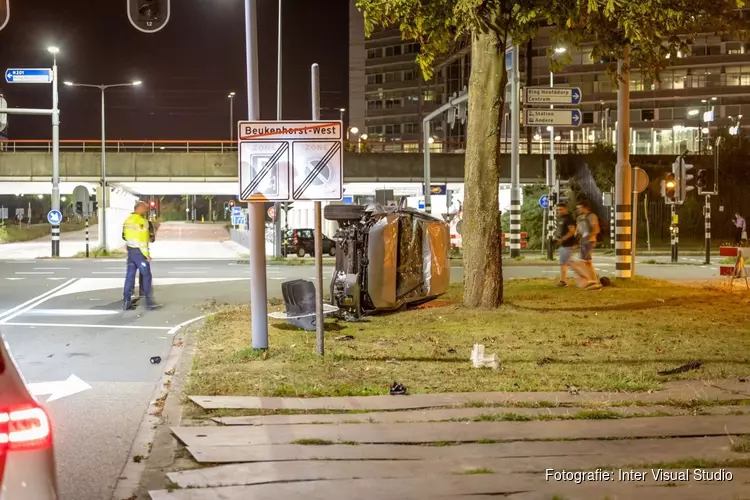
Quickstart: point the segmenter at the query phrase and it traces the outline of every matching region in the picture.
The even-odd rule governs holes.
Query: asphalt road
[[[132,444],[163,370],[163,366],[150,364],[149,358],[157,355],[166,360],[177,325],[202,315],[202,305],[209,301],[224,303],[248,303],[250,270],[245,260],[154,260],[155,297],[164,307],[154,312],[121,311],[122,289],[125,267],[124,260],[0,261],[0,317],[0,329],[27,379],[31,383],[67,382],[66,388],[73,393],[46,403],[53,420],[62,500],[87,499],[108,499],[128,459]],[[674,280],[709,280],[718,276],[718,266],[702,266],[685,258],[684,262],[694,265],[638,264],[638,271],[641,275]],[[293,266],[269,265],[267,271],[269,296],[281,296],[281,281],[295,278],[314,279],[313,265]],[[540,277],[556,278],[557,266],[508,265],[504,271],[505,279]],[[601,275],[614,275],[614,258],[604,256],[595,261]],[[456,267],[450,271],[454,282],[462,279],[463,269]],[[327,283],[332,268],[326,267],[324,274]],[[39,398],[44,402],[51,395],[42,393]],[[642,260],[669,260],[650,257]]]

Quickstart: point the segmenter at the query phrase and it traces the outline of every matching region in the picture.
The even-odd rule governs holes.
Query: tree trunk
[[[209,205],[208,218],[210,222],[213,222],[212,200],[212,197],[210,197],[209,199],[208,197]]]
[[[474,36],[472,47],[472,68],[469,84],[467,147],[465,158],[465,171],[463,217],[464,306],[474,308],[480,307],[494,308],[502,304],[503,292],[501,249],[501,231],[499,207],[499,173],[500,133],[507,78],[504,55],[505,43],[494,34],[480,34]]]

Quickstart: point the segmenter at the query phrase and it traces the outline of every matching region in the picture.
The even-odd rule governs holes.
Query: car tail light
[[[0,411],[0,451],[31,450],[50,447],[52,443],[52,433],[49,419],[45,411],[38,407],[27,407],[6,411]]]

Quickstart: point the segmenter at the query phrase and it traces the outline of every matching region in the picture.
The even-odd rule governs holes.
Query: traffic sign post
[[[341,121],[315,121],[278,122],[240,122],[238,136],[240,140],[239,168],[240,172],[240,199],[250,202],[287,201],[297,200],[314,201],[339,201],[343,199],[343,125]]]
[[[525,126],[550,126],[577,127],[581,125],[582,119],[581,111],[577,109],[525,109]]]
[[[52,189],[51,198],[52,212],[60,213],[59,170],[59,127],[60,123],[58,101],[58,85],[56,55],[60,50],[52,46],[47,49],[53,56],[53,68],[11,68],[6,70],[5,75],[6,82],[10,84],[52,84],[52,109],[42,109],[8,108],[3,110],[3,114],[32,115],[51,116],[52,126]],[[51,238],[51,257],[59,257],[59,240],[60,230],[59,225],[53,224],[52,222]]]
[[[47,215],[47,219],[50,224],[54,226],[59,226],[59,225],[62,221],[62,213],[58,210],[52,209]]]
[[[275,220],[276,216],[276,213],[275,206],[272,206],[268,208],[267,212],[268,216],[271,220]]]
[[[549,195],[542,195],[539,199],[539,203],[540,207],[544,209],[548,209],[550,206],[549,199],[550,201]]]
[[[543,104],[554,105],[576,105],[580,104],[582,96],[580,88],[574,87],[569,88],[551,87],[525,87],[523,90],[523,100],[525,105]]]
[[[16,83],[29,84],[49,84],[53,82],[53,70],[48,68],[16,69],[11,68],[6,70],[5,77],[7,83],[12,84]]]

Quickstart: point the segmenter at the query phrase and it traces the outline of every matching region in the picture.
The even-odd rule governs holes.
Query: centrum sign
[[[239,133],[240,140],[254,140],[266,138],[271,139],[271,135],[274,140],[297,139],[330,139],[334,140],[342,138],[342,127],[340,122],[333,122],[327,123],[302,121],[298,122],[241,122]]]

